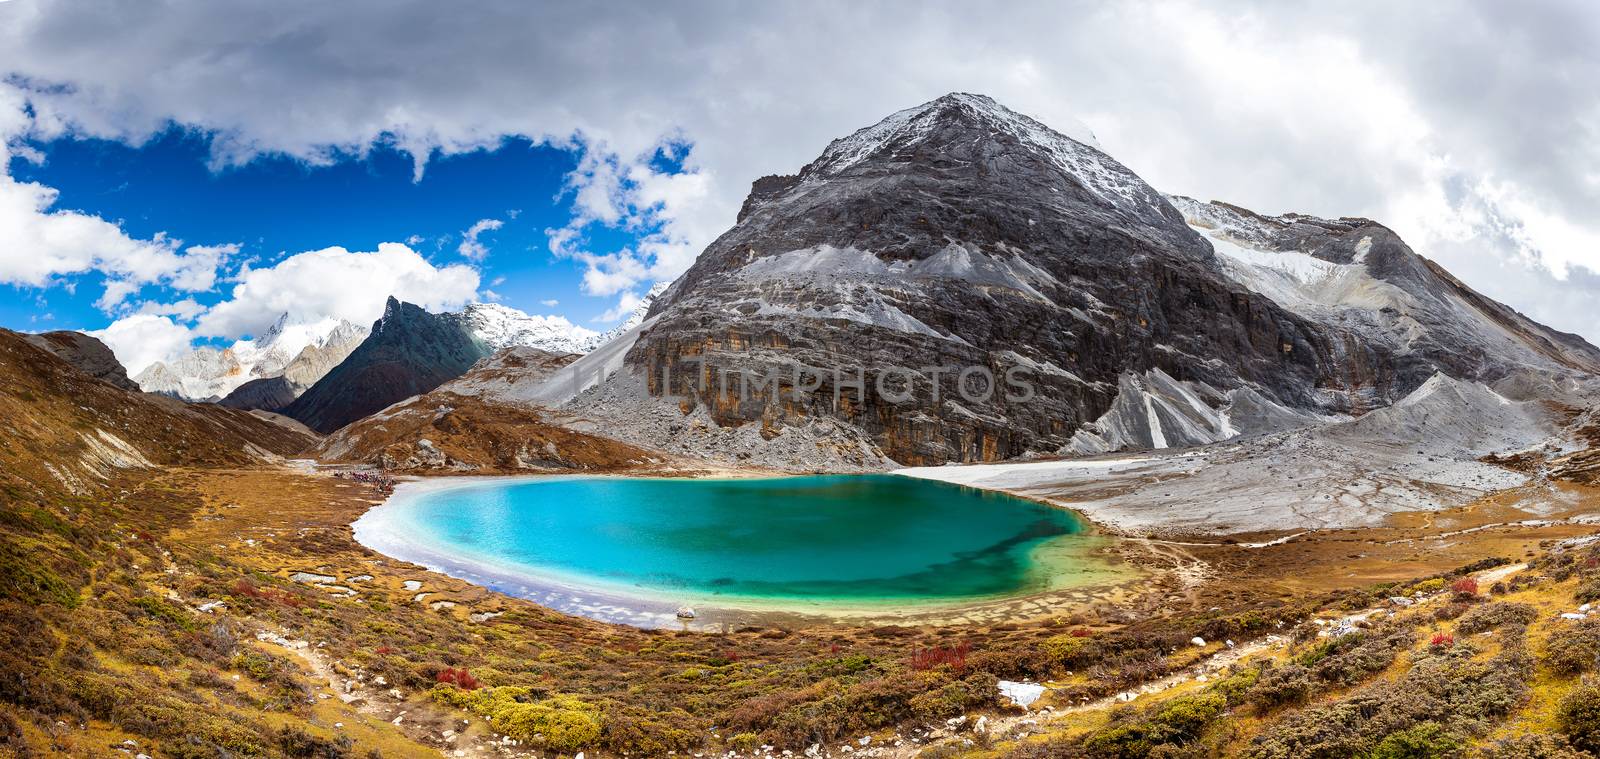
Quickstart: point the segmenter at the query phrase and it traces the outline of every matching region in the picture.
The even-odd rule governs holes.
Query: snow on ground
[[[1495,492],[1527,484],[1527,476],[1478,461],[1483,455],[1530,449],[1559,439],[1559,428],[1539,404],[1510,401],[1479,384],[1439,378],[1426,384],[1400,403],[1358,419],[1269,434],[1230,443],[1123,457],[900,469],[895,473],[1008,492],[1046,500],[1074,509],[1100,524],[1128,534],[1211,534],[1372,526],[1399,512],[1447,509]]]
[[[1106,476],[1152,460],[1150,457],[1064,460],[961,465],[957,464],[938,466],[901,468],[891,472],[903,476],[940,481],[967,486],[995,489],[1027,488],[1041,484],[1076,478],[1097,478]]]
[[[533,404],[555,407],[572,400],[584,391],[600,384],[623,367],[625,356],[636,342],[640,334],[655,323],[653,318],[642,322],[577,360],[553,373],[545,380],[531,387],[485,394],[486,399],[519,404]]]

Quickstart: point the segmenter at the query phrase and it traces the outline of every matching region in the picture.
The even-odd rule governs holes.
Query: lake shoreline
[[[1021,498],[1031,504],[1072,515],[1081,529],[1070,541],[1048,539],[1028,550],[1029,572],[1045,572],[1053,586],[1047,590],[948,598],[766,597],[646,588],[584,576],[567,576],[470,553],[418,538],[416,528],[397,516],[429,496],[460,489],[555,482],[579,479],[639,479],[623,475],[557,475],[430,477],[403,481],[390,498],[363,513],[351,526],[354,540],[369,549],[501,593],[529,600],[558,612],[643,628],[726,629],[732,626],[782,624],[797,626],[881,624],[932,625],[969,623],[977,619],[1013,621],[1052,614],[1121,594],[1122,588],[1145,573],[1114,548],[1115,537],[1107,536],[1089,521],[1057,505]],[[720,473],[708,478],[665,478],[719,481],[805,477],[778,474]],[[695,619],[680,620],[675,613],[685,604],[695,609]]]

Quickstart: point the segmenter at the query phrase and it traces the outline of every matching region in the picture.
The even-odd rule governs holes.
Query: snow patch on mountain
[[[1203,383],[1178,381],[1158,368],[1140,374],[1126,373],[1119,379],[1118,394],[1111,408],[1096,420],[1077,431],[1069,443],[1060,450],[1060,454],[1095,455],[1124,450],[1154,450],[1202,446],[1252,434],[1275,432],[1334,420],[1291,409],[1277,403],[1248,387],[1221,391]]]
[[[573,324],[564,317],[532,315],[504,305],[491,303],[474,303],[466,306],[462,315],[471,332],[496,350],[516,346],[535,348],[560,353],[585,353],[599,333]]]
[[[876,155],[908,153],[927,139],[950,117],[945,109],[958,109],[988,130],[992,138],[1019,142],[1041,153],[1108,206],[1120,207],[1132,204],[1159,212],[1168,206],[1164,198],[1124,166],[1100,150],[1099,144],[1090,130],[1078,121],[1053,128],[1005,107],[986,96],[956,93],[893,114],[879,122],[831,143],[819,159],[807,168],[811,182],[839,176]]]
[[[285,313],[267,330],[255,338],[238,340],[226,348],[200,347],[171,362],[158,362],[148,367],[133,379],[143,390],[195,401],[217,401],[252,379],[267,378],[293,373],[297,384],[304,386],[313,383],[337,363],[317,359],[319,352],[332,353],[340,360],[367,336],[367,328],[339,319],[328,318],[312,321],[291,323]]]

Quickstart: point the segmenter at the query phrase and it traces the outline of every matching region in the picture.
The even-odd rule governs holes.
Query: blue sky
[[[260,156],[240,167],[211,168],[212,144],[207,135],[171,128],[138,147],[107,140],[66,138],[31,144],[44,159],[37,163],[14,157],[9,168],[13,179],[41,183],[60,191],[55,210],[69,209],[117,222],[130,237],[145,239],[163,233],[193,245],[239,244],[231,264],[251,260],[253,268],[266,267],[290,254],[337,245],[353,250],[373,250],[382,242],[405,242],[434,264],[466,263],[479,268],[483,291],[499,296],[500,302],[533,313],[562,313],[580,326],[605,326],[598,318],[614,305],[616,298],[584,295],[580,289],[583,265],[551,254],[547,230],[562,227],[573,214],[574,195],[565,182],[578,163],[575,152],[511,137],[495,148],[433,158],[415,182],[412,156],[384,144],[363,155],[340,154],[332,165],[320,166],[280,155]],[[49,287],[6,286],[11,294],[0,300],[0,324],[15,329],[102,328],[115,317],[94,306],[105,277],[90,271]],[[479,237],[489,254],[472,262],[457,252],[465,231],[484,218],[503,224]],[[589,247],[612,251],[634,243],[639,232],[599,227],[587,231]],[[190,295],[149,284],[128,299],[132,303]],[[193,293],[200,305],[211,305],[223,297],[220,291]]]

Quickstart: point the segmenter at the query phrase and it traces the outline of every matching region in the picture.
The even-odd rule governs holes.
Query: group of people
[[[396,484],[394,478],[380,472],[348,472],[341,471],[333,473],[335,478],[350,479],[359,482],[368,483],[374,485],[380,495],[386,496],[392,494]]]

